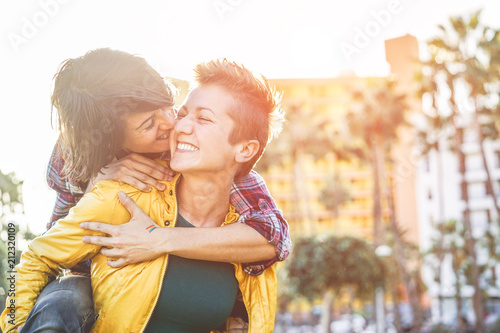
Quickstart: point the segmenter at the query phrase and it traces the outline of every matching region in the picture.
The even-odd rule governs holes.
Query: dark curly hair
[[[70,175],[80,182],[86,182],[95,177],[101,168],[112,161],[121,149],[124,136],[124,128],[121,116],[127,114],[150,111],[174,105],[172,90],[169,85],[143,58],[121,51],[104,48],[90,51],[81,57],[64,61],[54,77],[54,88],[51,101],[53,108],[57,109],[57,118],[61,136],[59,142],[64,153],[65,164],[63,175]]]

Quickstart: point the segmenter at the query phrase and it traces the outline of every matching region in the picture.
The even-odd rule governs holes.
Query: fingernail
[[[88,236],[84,236],[82,239],[82,240],[84,243],[88,243]]]
[[[118,195],[120,198],[124,198],[125,197],[125,193],[122,191],[121,190],[118,194]]]

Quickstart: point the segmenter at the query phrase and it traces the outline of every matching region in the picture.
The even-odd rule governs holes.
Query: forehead
[[[229,114],[237,102],[232,95],[223,87],[216,85],[201,85],[190,91],[183,105],[189,111],[194,111],[204,109],[208,109],[219,116],[229,116]]]

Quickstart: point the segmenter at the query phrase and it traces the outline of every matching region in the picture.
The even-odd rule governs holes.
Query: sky
[[[482,8],[482,23],[498,28],[500,20],[500,0],[356,0],[346,1],[324,0],[174,0],[25,0],[21,1],[2,1],[0,6],[0,170],[5,173],[14,171],[24,182],[23,191],[26,215],[19,223],[28,223],[35,232],[43,232],[56,196],[48,188],[45,181],[46,165],[57,136],[57,130],[52,128],[50,98],[53,77],[62,61],[69,58],[78,57],[95,48],[108,47],[142,55],[162,75],[185,79],[190,79],[192,68],[199,62],[223,57],[242,63],[247,67],[270,78],[305,78],[336,77],[349,70],[360,76],[386,76],[389,71],[384,52],[384,40],[410,34],[418,38],[421,54],[425,53],[424,42],[438,34],[437,24],[446,24],[450,16],[464,16]]]

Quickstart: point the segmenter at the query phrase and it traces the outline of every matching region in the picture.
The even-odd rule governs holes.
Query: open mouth
[[[199,148],[193,145],[185,143],[178,143],[176,149],[182,151],[195,151],[199,150]]]
[[[169,132],[167,132],[157,138],[158,140],[162,140],[170,138],[169,137]]]

